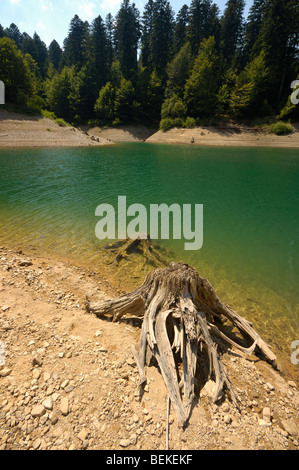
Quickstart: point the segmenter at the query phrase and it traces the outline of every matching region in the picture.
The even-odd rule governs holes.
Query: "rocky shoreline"
[[[101,275],[71,264],[34,255],[29,258],[24,253],[0,247],[0,338],[4,353],[0,351],[0,419],[0,450],[119,450],[165,450],[166,434],[166,411],[167,395],[163,380],[157,368],[153,365],[147,369],[148,384],[141,402],[137,395],[138,371],[131,352],[132,345],[139,345],[140,321],[131,320],[112,323],[106,319],[100,319],[86,312],[84,302],[86,293],[105,299],[120,293],[115,285]],[[296,383],[289,378],[285,378],[268,364],[254,356],[247,358],[237,351],[229,350],[221,357],[242,403],[238,411],[226,396],[217,404],[212,404],[202,390],[192,412],[189,424],[185,430],[179,429],[172,409],[169,418],[169,450],[176,450],[295,450],[299,448],[298,419],[299,397]]]

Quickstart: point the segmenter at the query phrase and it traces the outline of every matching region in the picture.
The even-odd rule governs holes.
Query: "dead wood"
[[[233,311],[231,307],[220,301],[208,280],[200,276],[193,267],[182,263],[171,263],[168,267],[158,269],[147,275],[142,285],[133,291],[108,301],[94,302],[87,299],[86,306],[88,311],[100,316],[105,315],[112,315],[114,322],[126,315],[132,315],[143,318],[138,354],[133,348],[133,352],[140,376],[139,385],[141,391],[146,383],[145,366],[149,364],[152,357],[156,358],[180,426],[185,426],[190,415],[195,393],[195,379],[198,372],[198,359],[202,351],[206,350],[209,361],[209,381],[213,382],[210,388],[211,397],[215,403],[226,390],[234,403],[238,406],[238,399],[220,356],[217,343],[219,339],[249,355],[256,351],[262,352],[266,359],[276,366],[276,357],[269,347],[261,338],[249,322]],[[244,346],[233,340],[218,328],[219,322],[223,316],[230,320],[237,328],[248,345]],[[182,361],[182,372],[180,377],[175,359],[179,353]]]

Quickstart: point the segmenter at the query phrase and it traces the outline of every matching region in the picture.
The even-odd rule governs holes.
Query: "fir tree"
[[[76,14],[72,20],[71,19],[68,35],[64,42],[66,64],[69,66],[75,66],[76,70],[80,70],[84,63],[86,55],[87,49],[86,44],[87,40],[88,32],[87,24],[80,19]]]
[[[189,9],[189,22],[187,34],[187,38],[191,45],[193,54],[196,55],[198,54],[198,49],[200,44],[203,39],[213,35],[217,43],[219,40],[219,35],[220,25],[218,16],[219,14],[219,10],[217,6],[213,4],[211,0],[192,0]]]
[[[176,18],[176,21],[174,29],[174,35],[173,50],[174,54],[178,53],[186,41],[188,22],[189,24],[189,10],[188,5],[184,4],[179,11]]]
[[[139,13],[134,4],[130,5],[129,0],[123,0],[119,11],[116,17],[115,34],[116,53],[121,65],[122,72],[125,78],[130,79],[136,79],[137,65],[137,57],[138,43],[140,36],[140,32]]]
[[[245,4],[245,0],[228,0],[226,6],[222,20],[221,29],[221,39],[222,53],[225,60],[229,65],[236,54],[237,50],[241,47],[242,43],[241,42],[243,35],[244,28],[243,15]]]

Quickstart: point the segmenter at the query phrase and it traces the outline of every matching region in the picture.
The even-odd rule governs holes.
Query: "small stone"
[[[18,264],[19,266],[23,267],[27,267],[33,265],[32,261],[28,259],[29,260],[25,259],[24,260],[20,260]]]
[[[79,433],[77,437],[78,437],[82,442],[85,441],[89,433],[86,429],[83,428]]]
[[[32,374],[33,379],[39,380],[37,379],[39,379],[41,375],[41,371],[38,369],[34,369],[33,373]]]
[[[32,365],[34,366],[36,365],[40,367],[42,366],[42,359],[38,356],[34,356],[32,361]]]
[[[52,425],[56,424],[58,421],[58,417],[56,413],[55,412],[51,412],[53,413],[50,413],[49,418]]]
[[[296,388],[296,383],[293,381],[289,380],[288,383],[289,386],[295,388]]]
[[[120,443],[119,443],[121,447],[127,447],[131,445],[131,440],[129,439],[124,439],[120,440]]]
[[[39,417],[39,418],[44,415],[46,411],[43,405],[35,405],[31,412],[32,417]]]
[[[226,424],[230,424],[232,421],[232,419],[230,415],[228,414],[227,413],[224,417],[224,421]]]
[[[69,380],[67,378],[63,383],[62,381],[61,388],[63,389],[69,384]]]
[[[263,420],[268,423],[272,422],[271,421],[271,412],[269,407],[264,407],[263,410]]]
[[[33,443],[32,445],[34,450],[36,450],[40,447],[41,443],[41,439],[39,438],[37,438]]]
[[[54,409],[53,408],[53,402],[51,397],[49,397],[45,399],[42,403],[42,405],[43,405],[45,409],[50,410]]]
[[[269,382],[266,383],[267,388],[271,391],[274,391],[275,389],[275,387]]]
[[[293,419],[290,419],[286,420],[281,420],[281,423],[286,432],[290,435],[294,436],[298,435],[298,431],[297,426]]]
[[[67,398],[62,398],[60,406],[60,410],[61,412],[64,416],[68,415],[69,411],[69,403]]]
[[[70,384],[68,385],[64,388],[64,390],[66,393],[70,393],[74,388],[74,386]]]
[[[11,368],[5,368],[1,370],[0,371],[0,377],[5,377],[11,374],[12,370]]]
[[[44,382],[47,382],[50,378],[51,376],[49,372],[45,372],[43,376]]]

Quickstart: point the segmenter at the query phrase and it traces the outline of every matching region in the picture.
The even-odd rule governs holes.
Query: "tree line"
[[[192,0],[189,6],[184,4],[175,16],[169,0],[148,0],[141,15],[135,5],[128,0],[123,0],[115,17],[109,14],[103,19],[100,15],[90,23],[83,21],[76,14],[70,23],[68,33],[61,48],[55,38],[48,47],[35,32],[32,38],[26,33],[21,33],[15,23],[4,29],[0,24],[0,78],[5,84],[7,101],[26,106],[35,111],[48,110],[69,122],[76,123],[94,121],[103,124],[134,121],[159,122],[163,130],[175,125],[188,127],[198,124],[201,120],[219,118],[248,119],[258,116],[279,116],[283,118],[298,118],[298,108],[291,101],[291,83],[299,77],[299,10],[297,0],[254,0],[246,21],[244,17],[245,0],[228,0],[222,15],[213,0]]]

